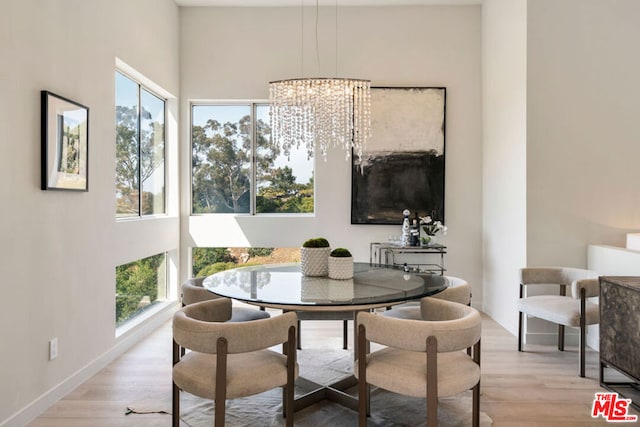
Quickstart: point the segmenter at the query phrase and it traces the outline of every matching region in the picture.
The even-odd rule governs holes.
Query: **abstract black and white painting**
[[[445,159],[445,122],[446,88],[442,87],[377,87],[371,89],[371,135],[361,160],[354,156],[352,163],[352,175],[351,224],[402,224],[403,210],[409,209],[414,216],[417,211],[420,216],[431,215],[438,220],[444,221]]]

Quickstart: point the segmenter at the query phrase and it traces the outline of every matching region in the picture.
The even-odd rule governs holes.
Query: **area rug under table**
[[[368,426],[392,427],[397,426],[418,426],[425,425],[426,415],[426,400],[396,394],[372,387],[371,394],[371,416],[368,420]],[[230,427],[282,426],[285,424],[282,414],[282,390],[278,388],[260,394],[244,398],[228,400],[226,404],[226,425]],[[321,384],[329,384],[347,375],[352,372],[353,357],[351,352],[340,350],[310,349],[298,351],[298,360],[300,367],[300,375]],[[329,426],[334,427],[358,425],[358,413],[331,401],[323,401],[295,413],[294,420],[296,426]],[[471,391],[451,397],[439,399],[438,417],[440,426],[471,426]],[[192,427],[210,427],[213,422],[213,401],[199,398],[183,391],[181,397],[181,425]],[[141,417],[146,413],[171,412],[171,396],[161,396],[157,398],[143,398],[127,406],[127,410],[132,416]],[[480,423],[482,427],[492,426],[492,421],[486,414],[481,412]],[[296,397],[308,391],[296,387]],[[348,392],[355,396],[357,392],[355,387]]]

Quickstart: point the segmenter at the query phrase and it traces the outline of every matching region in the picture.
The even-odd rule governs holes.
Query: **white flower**
[[[423,224],[429,224],[433,221],[432,220],[430,216],[425,216],[427,217],[420,217],[420,223]]]
[[[430,215],[425,217],[420,217],[420,223],[425,233],[430,236],[435,236],[438,232],[442,232],[445,236],[447,231],[447,227],[443,225],[441,221],[434,221]]]

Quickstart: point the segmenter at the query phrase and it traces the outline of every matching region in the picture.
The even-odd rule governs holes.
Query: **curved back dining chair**
[[[441,299],[466,305],[471,305],[471,300],[472,296],[470,284],[465,280],[461,278],[452,276],[445,276],[449,279],[450,285],[443,291],[426,298],[432,298]]]
[[[584,269],[563,267],[530,267],[520,269],[520,298],[517,305],[519,313],[518,330],[518,351],[523,351],[523,318],[524,314],[558,324],[558,349],[564,352],[565,338],[565,326],[579,328],[579,377],[585,377],[586,326],[599,323],[599,306],[586,299],[599,296],[599,276],[596,272]],[[531,285],[553,285],[559,288],[558,295],[545,295],[525,296],[525,288]],[[566,287],[571,287],[571,296],[566,296]]]
[[[187,305],[175,313],[173,319],[173,350],[172,427],[178,427],[180,423],[180,390],[215,401],[214,413],[215,427],[222,427],[225,423],[225,400],[254,395],[278,387],[284,387],[283,400],[283,409],[287,427],[293,426],[294,381],[298,374],[295,344],[297,317],[293,312],[265,319],[242,322],[227,322],[231,317],[231,301],[226,297]],[[283,344],[284,354],[268,349],[279,344]],[[191,350],[184,356],[180,357],[180,346]]]
[[[401,319],[364,312],[358,313],[358,357],[354,369],[359,381],[359,427],[366,427],[369,384],[399,394],[426,398],[426,411],[427,427],[437,427],[438,398],[455,395],[472,388],[472,423],[474,427],[479,426],[480,382],[480,356],[481,318],[479,312],[470,306],[439,299],[426,298],[421,302],[422,320]],[[366,355],[369,342],[381,344],[387,347]],[[461,351],[473,346],[473,357]]]
[[[182,297],[182,305],[185,306],[198,302],[221,298],[203,287],[203,282],[206,277],[197,277],[184,281],[181,287]],[[248,307],[239,307],[237,306],[232,308],[232,314],[229,320],[231,322],[238,322],[263,319],[271,317],[269,313],[265,311]]]
[[[408,319],[422,319],[421,310],[421,302],[430,298],[440,299],[467,305],[471,305],[471,285],[465,280],[457,277],[449,276],[445,276],[449,281],[449,286],[444,290],[436,294],[420,299],[417,304],[412,302],[393,307],[389,310],[382,312],[383,316]]]

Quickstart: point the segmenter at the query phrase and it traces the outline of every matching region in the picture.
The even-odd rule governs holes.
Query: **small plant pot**
[[[353,278],[353,257],[328,257],[328,272],[329,278],[339,280],[345,280]]]
[[[328,260],[331,249],[330,247],[316,248],[312,248],[302,247],[300,252],[301,260],[301,271],[304,276],[327,276],[328,272]]]

